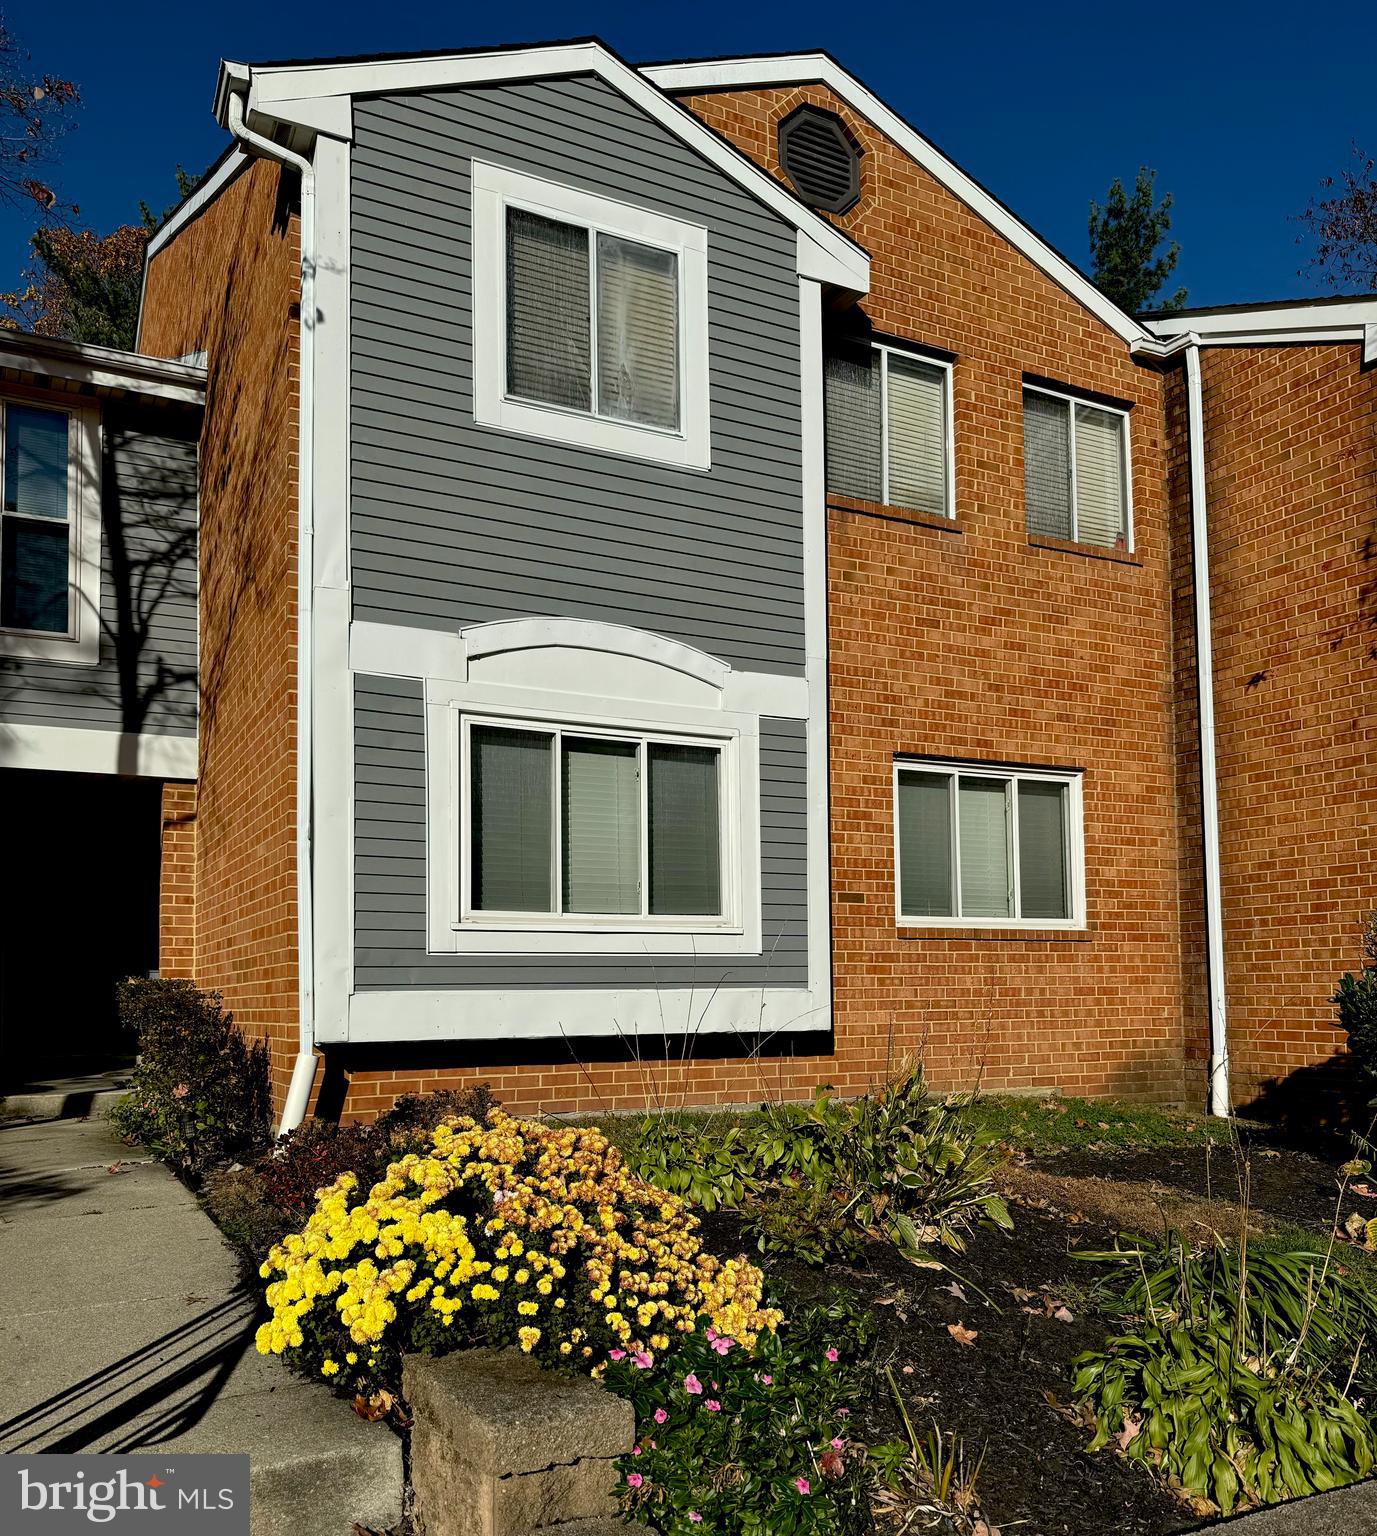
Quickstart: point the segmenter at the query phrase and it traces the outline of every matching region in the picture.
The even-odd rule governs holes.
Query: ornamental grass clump
[[[258,1330],[257,1347],[359,1388],[396,1385],[402,1351],[442,1352],[475,1344],[517,1346],[547,1364],[568,1363],[601,1375],[614,1348],[648,1366],[702,1318],[747,1347],[776,1328],[782,1316],[762,1303],[762,1273],[743,1259],[719,1259],[703,1250],[696,1219],[680,1200],[632,1174],[601,1131],[521,1120],[495,1109],[481,1122],[461,1116],[432,1129],[422,1150],[401,1156],[365,1194],[355,1174],[346,1172],[320,1191],[306,1226],[273,1247],[260,1270],[272,1316]]]

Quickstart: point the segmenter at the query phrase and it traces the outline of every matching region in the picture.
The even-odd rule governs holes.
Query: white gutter
[[[1210,1028],[1209,1113],[1226,1118],[1231,1114],[1226,982],[1225,975],[1217,769],[1214,705],[1210,573],[1202,390],[1199,336],[1191,332],[1185,339],[1190,478],[1191,528],[1194,577],[1196,659],[1206,933]]]
[[[297,170],[300,176],[300,292],[298,496],[299,509],[298,574],[297,799],[297,889],[299,1008],[299,1046],[279,1126],[280,1135],[295,1129],[304,1119],[317,1068],[314,1041],[313,792],[313,675],[314,441],[315,177],[311,161],[251,130],[244,124],[245,92],[234,91],[227,98],[226,125],[233,136],[253,152]]]

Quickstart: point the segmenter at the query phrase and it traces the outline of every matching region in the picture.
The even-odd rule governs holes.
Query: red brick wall
[[[259,159],[150,262],[140,342],[145,353],[170,357],[204,349],[208,356],[207,398],[200,454],[200,755],[195,844],[195,937],[192,973],[199,985],[220,990],[245,1032],[271,1041],[274,1093],[280,1108],[296,1051],[298,1023],[295,848],[298,235],[292,176]]]
[[[1202,355],[1211,563],[1226,966],[1235,1100],[1245,1103],[1263,1083],[1324,1061],[1342,1045],[1330,1000],[1339,974],[1359,964],[1361,919],[1377,905],[1377,818],[1374,814],[1374,692],[1377,682],[1377,372],[1362,370],[1357,345],[1207,349]]]
[[[159,923],[159,967],[161,976],[187,978],[194,976],[195,858],[195,815],[196,785],[169,781],[162,788]]]

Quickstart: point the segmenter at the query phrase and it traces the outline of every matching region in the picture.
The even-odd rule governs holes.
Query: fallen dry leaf
[[[947,1324],[947,1329],[955,1341],[963,1345],[972,1346],[978,1335],[978,1331],[966,1328],[961,1322]]]
[[[1366,1237],[1366,1220],[1360,1213],[1354,1212],[1348,1216],[1343,1225],[1344,1233],[1355,1242],[1363,1242]]]
[[[907,1364],[902,1367],[902,1373],[906,1375],[912,1375],[914,1372],[914,1368],[911,1364]]]
[[[1038,1293],[1035,1291],[1015,1286],[1010,1288],[1011,1295],[1017,1300],[1021,1302],[1025,1302],[1034,1300]]]
[[[118,1161],[108,1166],[107,1173],[111,1174],[115,1174],[121,1171],[123,1166],[122,1161]]]
[[[1064,1323],[1070,1323],[1074,1322],[1074,1316],[1066,1306],[1063,1305],[1056,1308],[1056,1310],[1051,1314],[1054,1319]]]
[[[1353,1193],[1364,1197],[1373,1198],[1377,1198],[1377,1191],[1375,1191],[1365,1183],[1360,1182],[1352,1185],[1351,1189]]]
[[[1126,1450],[1142,1429],[1143,1420],[1126,1411],[1124,1417],[1123,1429],[1116,1438],[1121,1450]]]
[[[957,1281],[953,1281],[942,1289],[958,1299],[963,1301],[967,1301],[968,1297],[962,1286]]]

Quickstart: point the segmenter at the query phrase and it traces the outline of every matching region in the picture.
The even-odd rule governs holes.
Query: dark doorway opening
[[[133,1042],[119,1030],[114,989],[122,977],[146,974],[157,967],[161,781],[39,771],[5,770],[0,771],[3,895],[0,899],[0,1092],[47,1078],[65,1078],[106,1071],[132,1059]]]

